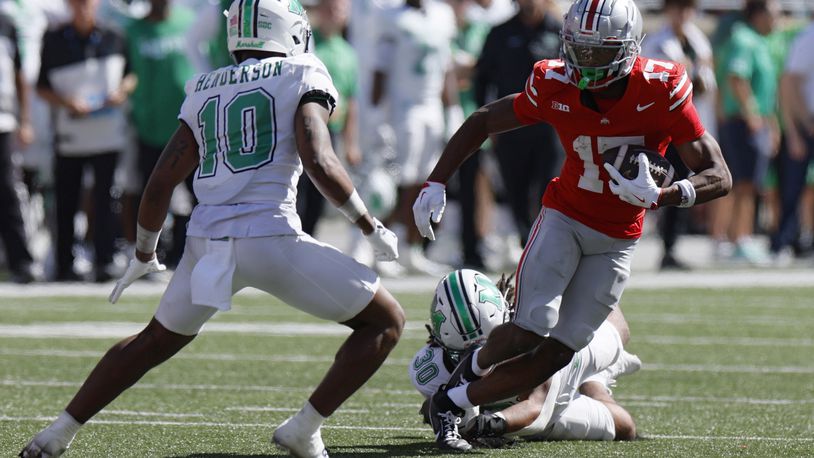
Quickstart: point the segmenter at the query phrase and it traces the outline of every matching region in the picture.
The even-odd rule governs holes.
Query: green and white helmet
[[[311,37],[311,30],[306,13],[299,0],[234,0],[226,13],[227,21],[227,48],[233,55],[237,51],[248,51],[248,50],[283,53],[287,56],[293,56],[309,52],[309,44]]]
[[[450,273],[440,281],[436,289],[430,312],[433,338],[436,342],[452,352],[461,352],[473,345],[483,344],[493,329],[508,320],[508,307],[501,293],[489,277],[475,270],[461,269]]]

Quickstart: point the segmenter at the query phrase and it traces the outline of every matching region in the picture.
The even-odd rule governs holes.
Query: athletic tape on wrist
[[[339,212],[343,214],[350,222],[354,223],[360,218],[368,212],[367,208],[355,189],[346,202],[342,206],[338,207]]]
[[[682,193],[682,203],[677,206],[684,208],[693,206],[695,202],[696,198],[696,192],[692,183],[688,179],[684,179],[677,182],[676,183]]]
[[[137,224],[136,245],[136,249],[143,253],[154,253],[156,250],[161,230],[156,232],[150,231],[144,228],[139,224]]]

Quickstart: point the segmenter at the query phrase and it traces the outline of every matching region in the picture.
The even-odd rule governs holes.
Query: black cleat
[[[444,410],[438,404],[439,396],[447,397],[445,391],[440,391],[429,401],[429,420],[435,434],[436,442],[440,448],[449,450],[465,452],[471,450],[472,446],[465,440],[461,438],[458,429],[458,425],[461,420],[459,416],[462,411]]]

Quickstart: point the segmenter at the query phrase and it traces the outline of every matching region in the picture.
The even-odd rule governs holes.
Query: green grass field
[[[814,288],[740,289],[736,290],[629,290],[622,305],[633,334],[628,350],[642,357],[644,370],[620,381],[613,394],[635,416],[642,439],[628,443],[521,443],[508,450],[478,450],[475,455],[524,457],[653,456],[661,457],[736,456],[814,456]],[[77,435],[67,457],[198,457],[281,456],[268,440],[275,426],[299,408],[322,375],[343,337],[342,328],[312,319],[268,297],[238,296],[232,311],[215,317],[209,328],[177,357],[151,373],[101,413]],[[86,375],[110,344],[148,321],[158,298],[130,297],[126,294],[115,307],[100,297],[0,298],[0,456],[12,456],[66,404]],[[327,422],[322,434],[333,457],[395,457],[442,455],[433,447],[431,431],[422,424],[417,412],[421,400],[408,381],[406,365],[425,339],[423,327],[431,292],[398,295],[410,320],[403,339],[377,375]]]

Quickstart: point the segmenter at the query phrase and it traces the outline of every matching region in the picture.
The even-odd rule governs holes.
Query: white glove
[[[424,185],[413,206],[413,211],[415,223],[421,235],[431,240],[435,240],[435,236],[430,222],[440,223],[446,205],[445,184],[427,181]]]
[[[146,263],[141,261],[134,257],[130,262],[126,271],[122,277],[117,281],[114,288],[109,297],[111,303],[115,304],[124,290],[137,279],[149,273],[160,272],[166,270],[166,266],[159,263],[155,257]]]
[[[365,236],[369,244],[373,247],[376,260],[386,262],[398,259],[398,238],[393,232],[388,229],[377,219],[373,217],[374,225],[374,231]]]
[[[661,194],[661,188],[658,187],[649,172],[649,161],[644,153],[640,153],[639,158],[639,171],[637,177],[633,180],[626,179],[610,163],[605,163],[604,167],[616,183],[612,181],[609,184],[611,192],[629,204],[653,210],[658,208],[658,200]]]

